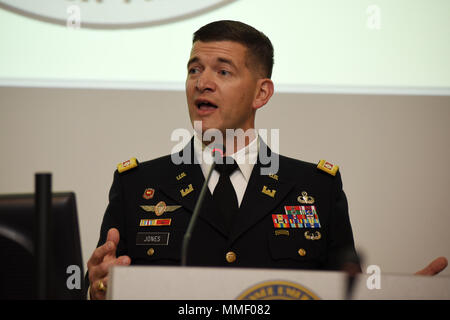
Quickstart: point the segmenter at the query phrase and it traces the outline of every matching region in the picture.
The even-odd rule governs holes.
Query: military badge
[[[333,164],[325,160],[320,160],[320,161],[317,166],[317,168],[332,175],[333,176],[335,176],[339,168],[339,166]]]
[[[308,240],[320,240],[321,238],[321,233],[318,231],[313,232],[307,231],[304,234],[305,238]]]
[[[286,215],[278,214],[274,214],[273,213],[272,218],[274,225],[275,228],[289,228],[288,221],[288,216]]]
[[[193,185],[191,184],[190,183],[186,189],[181,189],[180,192],[182,196],[183,197],[184,197],[193,191],[194,191]]]
[[[263,188],[261,192],[273,198],[274,198],[276,191],[277,190],[271,190],[266,187],[268,186],[263,186]]]
[[[155,191],[153,188],[148,188],[144,190],[143,198],[149,200],[147,199],[152,199],[154,195]]]
[[[185,174],[187,173],[183,172],[182,173],[176,176],[177,181],[178,180],[182,180],[181,179],[187,175]]]
[[[301,219],[300,219],[298,215],[286,214],[288,215],[275,214],[271,216],[274,224],[275,229],[276,228],[303,228],[303,224]]]
[[[321,227],[318,216],[316,211],[315,206],[301,206],[303,211],[305,212],[306,220],[305,222],[304,220],[305,227],[310,228],[319,228]]]
[[[142,205],[140,206],[144,211],[149,212],[156,212],[154,213],[158,216],[160,216],[165,212],[172,212],[182,207],[180,206],[182,205],[166,205],[164,201],[160,201],[157,205]]]
[[[318,215],[317,214],[315,206],[285,206],[285,211],[287,215],[295,216],[295,225],[302,225],[300,226],[295,226],[298,228],[319,228],[321,227]]]
[[[140,222],[139,226],[143,227],[144,226],[170,226],[171,222],[171,221],[170,217],[169,219],[141,219]]]
[[[285,236],[289,236],[289,231],[284,229],[280,229],[282,230],[275,230],[275,235],[278,236],[282,235]]]
[[[303,191],[301,195],[297,198],[298,202],[302,204],[314,204],[314,198],[308,195],[306,191]]]
[[[132,158],[128,160],[118,164],[117,167],[118,172],[121,173],[136,167],[138,166],[138,162],[136,158]]]
[[[291,228],[303,228],[303,224],[299,215],[288,215],[288,219],[289,225]]]
[[[159,201],[155,206],[154,211],[157,216],[161,216],[165,211],[167,207],[165,202],[163,201]]]

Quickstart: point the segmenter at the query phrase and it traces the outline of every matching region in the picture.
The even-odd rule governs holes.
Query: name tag
[[[136,245],[168,245],[169,238],[170,234],[169,232],[138,232],[136,236]]]

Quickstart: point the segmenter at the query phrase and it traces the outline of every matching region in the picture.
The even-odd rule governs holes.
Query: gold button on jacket
[[[231,251],[226,254],[226,259],[228,263],[232,263],[235,262],[236,258],[236,254],[233,252]]]

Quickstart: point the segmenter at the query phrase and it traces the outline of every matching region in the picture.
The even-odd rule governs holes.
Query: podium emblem
[[[316,294],[312,291],[308,289],[297,283],[289,281],[265,281],[265,282],[257,284],[249,288],[236,298],[238,300],[320,300],[321,298]]]

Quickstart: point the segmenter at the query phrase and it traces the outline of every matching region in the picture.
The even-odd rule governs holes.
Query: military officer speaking
[[[201,127],[180,153],[141,163],[133,158],[118,165],[109,196],[109,203],[103,219],[98,246],[88,262],[89,293],[91,299],[104,299],[107,288],[108,268],[113,264],[180,265],[183,239],[203,184],[213,162],[205,160],[211,152],[213,139],[205,139],[208,130],[214,130],[222,135],[226,159],[223,164],[217,164],[210,177],[208,188],[186,255],[186,264],[192,266],[204,266],[340,270],[342,253],[355,252],[352,230],[338,166],[325,160],[312,164],[272,153],[254,130],[256,111],[268,102],[275,90],[271,77],[273,63],[273,48],[269,39],[262,33],[250,26],[237,21],[217,21],[204,26],[194,33],[192,48],[187,65],[186,96],[191,124],[200,123]],[[441,258],[420,273],[433,274],[445,268],[446,263]],[[261,161],[263,149],[276,164],[276,170],[262,174],[268,162]],[[227,134],[231,129],[244,135]],[[181,164],[174,158],[185,159]]]

